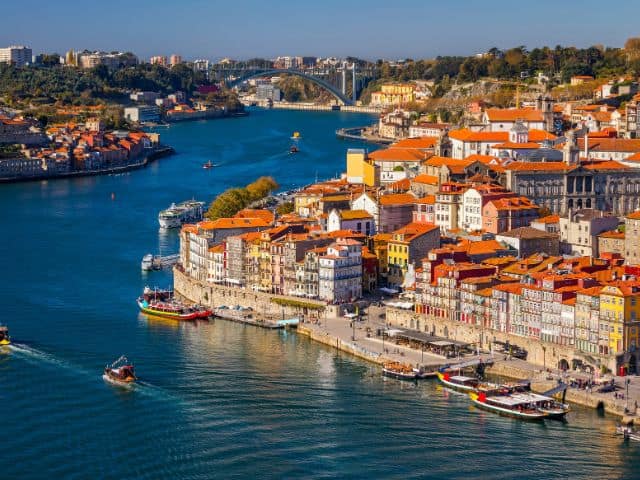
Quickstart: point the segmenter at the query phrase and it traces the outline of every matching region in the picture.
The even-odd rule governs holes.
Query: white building
[[[359,242],[349,239],[340,239],[329,246],[325,255],[320,256],[319,273],[319,297],[327,301],[337,303],[347,302],[361,297],[362,293],[362,246]]]
[[[214,283],[223,283],[226,276],[224,256],[225,252],[224,244],[222,243],[209,248],[207,258],[208,267],[207,268],[207,282]]]
[[[613,230],[617,228],[619,221],[617,217],[608,212],[592,209],[583,209],[574,211],[570,210],[567,216],[561,216],[559,219],[560,235],[560,245],[561,253],[565,254],[598,257],[598,235],[603,232]]]
[[[331,232],[341,230],[350,230],[370,236],[375,234],[375,225],[373,216],[367,210],[344,210],[332,209],[328,215],[326,232]]]
[[[5,48],[0,48],[0,63],[10,63],[16,66],[21,67],[32,63],[32,49],[24,46],[10,46]]]
[[[134,122],[142,123],[149,122],[158,122],[160,119],[160,112],[158,106],[138,106],[134,107],[128,107],[124,109],[124,117],[128,120]]]

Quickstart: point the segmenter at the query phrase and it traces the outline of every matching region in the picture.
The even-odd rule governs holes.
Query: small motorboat
[[[292,145],[289,150],[289,153],[292,154],[298,153],[299,151],[298,147],[294,145]]]
[[[296,140],[300,138],[301,138],[300,132],[296,131],[292,133],[291,139]]]
[[[9,334],[8,329],[8,327],[0,325],[0,345],[8,345],[11,343]]]
[[[202,168],[205,169],[210,169],[215,167],[218,165],[216,165],[212,162],[209,159],[209,161],[203,164]]]
[[[134,367],[125,356],[122,356],[110,365],[105,366],[103,376],[106,381],[122,385],[129,385],[135,382],[137,378],[134,371]]]

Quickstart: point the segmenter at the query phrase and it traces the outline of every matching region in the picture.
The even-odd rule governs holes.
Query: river
[[[139,264],[144,252],[177,252],[177,234],[159,235],[156,214],[172,202],[193,198],[209,201],[226,187],[245,185],[260,175],[273,175],[286,190],[344,170],[345,148],[363,146],[335,139],[336,128],[372,123],[371,116],[330,112],[269,111],[255,110],[248,117],[177,124],[158,132],[179,153],[127,174],[0,186],[0,214],[3,236],[0,253],[4,276],[0,291],[1,321],[9,325],[15,344],[0,350],[0,409],[1,415],[0,478],[187,478],[488,478],[635,478],[640,460],[637,445],[626,445],[613,435],[613,420],[576,407],[565,423],[528,424],[477,411],[464,396],[448,393],[429,380],[417,386],[382,378],[377,367],[335,352],[290,332],[273,332],[221,321],[180,324],[147,319],[138,314],[134,300],[145,285],[169,286],[171,277],[167,271],[141,275]],[[133,361],[143,382],[129,390],[104,383],[100,369],[124,353]],[[293,130],[301,132],[300,154],[288,155]],[[210,170],[200,168],[208,159],[221,166]]]

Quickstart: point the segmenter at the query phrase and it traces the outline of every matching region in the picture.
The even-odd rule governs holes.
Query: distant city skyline
[[[156,55],[180,54],[184,59],[232,57],[242,59],[253,57],[271,58],[279,55],[352,56],[368,59],[431,58],[440,55],[472,55],[496,47],[503,49],[521,45],[531,48],[556,45],[586,47],[597,44],[614,47],[621,47],[628,37],[640,35],[636,20],[640,12],[640,4],[624,4],[624,15],[614,8],[603,8],[600,2],[585,0],[579,3],[540,0],[531,8],[514,10],[513,3],[504,0],[439,2],[428,0],[408,0],[392,3],[377,0],[348,2],[329,0],[312,5],[290,0],[282,0],[277,5],[251,0],[239,3],[208,2],[204,0],[182,0],[179,6],[167,0],[141,0],[131,3],[121,0],[113,0],[108,5],[67,0],[53,3],[40,0],[25,0],[3,6],[3,28],[0,32],[0,46],[19,44],[30,46],[34,53],[63,53],[70,49],[111,50],[131,51],[143,59]]]

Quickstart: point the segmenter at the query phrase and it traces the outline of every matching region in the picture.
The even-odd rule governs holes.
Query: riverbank
[[[45,180],[54,180],[67,178],[84,177],[123,173],[144,168],[151,163],[160,158],[166,157],[174,154],[175,150],[171,146],[166,146],[153,150],[155,151],[135,162],[120,166],[93,170],[65,172],[54,175],[40,175],[25,177],[0,177],[0,183],[20,183]]]
[[[341,139],[346,140],[352,140],[359,141],[381,145],[388,145],[394,142],[392,139],[385,138],[366,134],[364,133],[368,127],[365,126],[361,127],[343,128],[336,130],[336,136]]]

